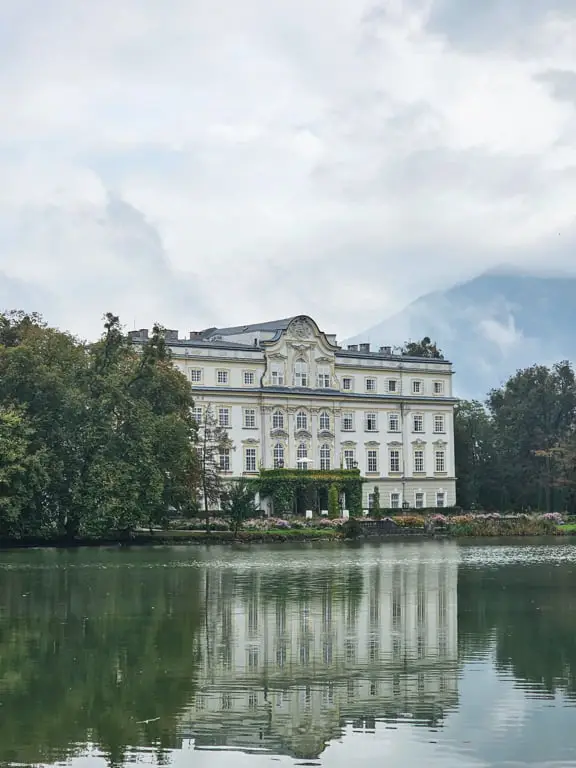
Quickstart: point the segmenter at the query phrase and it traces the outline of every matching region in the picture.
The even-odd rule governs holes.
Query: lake
[[[77,768],[138,764],[226,768],[278,765],[367,766],[427,766],[471,768],[482,766],[576,766],[576,546],[567,541],[332,543],[265,546],[118,548],[0,552],[0,765],[68,764]]]

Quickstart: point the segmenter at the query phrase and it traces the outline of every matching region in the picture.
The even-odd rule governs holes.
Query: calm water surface
[[[218,768],[271,765],[392,766],[576,766],[576,545],[569,543],[457,543],[445,542],[237,547],[18,551],[0,553],[0,765],[68,764],[80,768],[138,763]]]

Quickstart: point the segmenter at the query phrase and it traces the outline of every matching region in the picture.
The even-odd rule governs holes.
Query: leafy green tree
[[[495,439],[494,428],[489,413],[479,401],[463,401],[456,405],[454,417],[454,437],[457,484],[457,504],[465,509],[484,508],[500,508],[502,501],[499,464],[495,450]]]
[[[370,511],[371,517],[378,518],[381,516],[380,495],[378,486],[374,486],[372,498],[372,505]]]
[[[338,488],[334,483],[329,487],[328,494],[328,514],[330,518],[334,519],[339,518],[340,514],[339,493]]]
[[[225,487],[222,493],[221,500],[221,506],[223,514],[231,521],[234,534],[236,535],[243,525],[245,521],[259,514],[258,510],[255,503],[255,494],[253,488],[246,481],[242,480],[233,481]]]
[[[430,338],[426,336],[421,341],[407,341],[401,348],[401,354],[405,356],[430,358],[437,359],[443,359],[443,353],[437,346],[436,342],[432,342]]]
[[[230,443],[226,430],[221,427],[210,405],[203,410],[201,422],[197,425],[198,435],[197,445],[201,490],[203,501],[206,531],[210,531],[210,524],[211,508],[219,504],[223,491],[223,483],[221,458],[226,450],[231,450]]]
[[[539,364],[519,371],[502,387],[491,392],[487,402],[494,429],[495,445],[501,470],[501,483],[506,492],[510,506],[514,508],[527,507],[553,509],[555,505],[554,490],[557,484],[560,471],[555,451],[572,433],[576,419],[576,382],[571,363],[561,361],[550,368]]]

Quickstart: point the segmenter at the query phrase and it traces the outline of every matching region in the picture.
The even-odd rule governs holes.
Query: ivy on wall
[[[320,491],[328,492],[333,485],[339,493],[345,492],[346,497],[346,504],[352,516],[360,516],[362,512],[362,482],[359,470],[309,470],[276,469],[272,470],[261,470],[259,479],[254,482],[261,496],[272,498],[275,514],[288,514],[295,511],[298,497],[304,498],[306,509],[311,509],[313,505],[313,500],[317,498]]]

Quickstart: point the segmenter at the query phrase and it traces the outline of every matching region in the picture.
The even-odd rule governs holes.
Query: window
[[[308,456],[308,452],[306,444],[300,443],[297,450],[297,469],[307,469],[308,465],[308,461],[307,460]]]
[[[351,412],[346,412],[342,414],[342,431],[354,431],[354,414]]]
[[[424,473],[424,451],[421,449],[416,449],[414,452],[414,473]]]
[[[366,378],[365,382],[365,386],[366,392],[376,392],[377,387],[376,384],[376,379],[371,377],[370,378]]]
[[[277,443],[274,447],[273,456],[273,465],[275,469],[284,468],[284,447],[281,443]]]
[[[202,370],[200,369],[191,369],[190,372],[190,379],[192,383],[200,383],[202,380]]]
[[[368,493],[368,498],[367,496],[368,504],[368,509],[374,509],[375,505],[376,495],[375,493]]]
[[[221,448],[219,451],[219,469],[226,472],[230,471],[230,448]]]
[[[444,382],[442,381],[435,381],[433,385],[433,391],[435,395],[442,395],[444,392]]]
[[[388,417],[388,430],[391,432],[400,432],[400,423],[399,414],[395,413],[390,413]]]
[[[435,472],[442,473],[446,471],[445,452],[442,450],[437,450],[435,453]]]
[[[284,386],[284,369],[282,363],[273,363],[271,369],[271,381],[273,386]]]
[[[367,452],[367,472],[372,473],[378,473],[378,451],[374,449],[369,449]]]
[[[422,492],[416,492],[415,495],[415,508],[420,509],[424,508],[424,493]]]
[[[422,414],[414,414],[413,419],[413,431],[417,433],[422,433],[424,430],[424,419]]]
[[[436,495],[436,506],[439,507],[445,507],[445,493],[441,491],[438,491]]]
[[[389,379],[391,380],[388,380],[388,392],[391,393],[395,393],[398,391],[397,380],[393,379]]]
[[[330,370],[327,366],[322,366],[318,368],[317,378],[318,380],[318,388],[330,388]]]
[[[400,472],[400,451],[397,449],[391,449],[389,455],[390,473],[396,473]]]
[[[257,461],[256,460],[256,448],[250,448],[245,448],[244,460],[244,464],[245,472],[256,472]]]
[[[272,429],[284,429],[284,414],[278,410],[273,412],[272,419]]]
[[[319,426],[320,430],[329,431],[330,429],[330,416],[328,412],[324,411],[320,413],[319,422]]]
[[[229,382],[229,371],[227,370],[218,370],[217,373],[217,383],[221,385],[227,385]]]
[[[244,428],[256,428],[256,410],[252,408],[244,408]]]
[[[421,394],[423,391],[423,382],[419,380],[413,380],[412,383],[412,393],[415,394]]]
[[[346,391],[352,391],[353,389],[353,379],[350,377],[344,377],[342,380],[342,389]]]
[[[225,428],[230,426],[230,409],[226,407],[222,407],[218,409],[218,422],[219,426]]]
[[[365,413],[365,431],[377,431],[377,413]]]
[[[445,422],[444,415],[440,414],[434,415],[434,433],[445,433]]]
[[[397,492],[391,492],[390,495],[390,508],[395,509],[401,508],[400,507],[400,494]]]
[[[192,416],[195,421],[199,424],[202,423],[203,419],[203,414],[202,407],[196,406],[192,408]]]
[[[296,430],[308,430],[308,419],[307,414],[303,411],[299,411],[296,416]]]
[[[355,458],[355,449],[346,449],[343,451],[344,465],[344,469],[351,470],[355,468],[356,461]]]
[[[294,369],[294,385],[298,387],[308,387],[308,365],[304,360],[300,359],[295,362]]]
[[[330,470],[331,466],[331,451],[329,445],[324,444],[320,449],[320,470]]]
[[[255,375],[253,371],[244,371],[243,376],[243,381],[245,386],[250,386],[254,385],[255,381]]]

